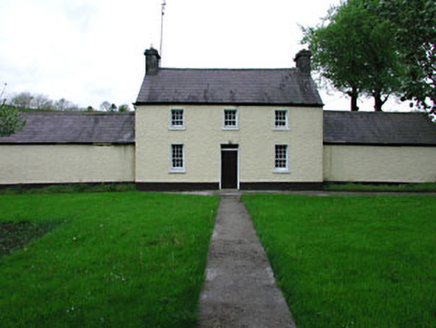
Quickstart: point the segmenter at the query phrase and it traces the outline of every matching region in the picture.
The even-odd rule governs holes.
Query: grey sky
[[[23,91],[45,94],[53,99],[65,98],[82,106],[91,105],[98,108],[104,100],[118,104],[134,102],[144,73],[144,50],[152,45],[159,50],[160,42],[160,14],[162,0],[128,0],[118,1],[96,0],[1,0],[0,8],[0,83],[8,83],[8,94]],[[300,2],[285,0],[167,0],[164,30],[162,66],[169,67],[216,68],[271,68],[294,67],[293,57],[303,47],[300,43],[302,35],[299,25],[316,26],[332,4],[337,4],[340,0],[307,0]],[[340,94],[328,95],[323,90],[321,94],[327,109],[349,109],[348,100]],[[360,105],[371,110],[372,101]],[[391,107],[400,108],[395,102],[391,102]]]

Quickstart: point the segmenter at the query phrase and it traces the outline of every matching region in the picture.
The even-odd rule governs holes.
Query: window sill
[[[184,169],[170,169],[169,173],[172,174],[185,174],[186,172],[186,170]]]
[[[273,130],[276,131],[289,131],[289,127],[274,127]]]
[[[290,173],[289,169],[274,169],[273,172],[275,174],[290,174]]]
[[[184,126],[179,127],[175,126],[170,126],[169,125],[168,130],[177,131],[182,131],[186,130],[186,127]]]
[[[222,130],[229,131],[234,131],[239,130],[239,127],[223,127]]]

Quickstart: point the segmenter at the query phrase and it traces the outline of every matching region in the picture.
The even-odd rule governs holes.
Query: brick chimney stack
[[[295,57],[294,61],[296,62],[296,66],[299,71],[303,74],[306,75],[310,75],[311,71],[311,52],[308,50],[300,50]]]
[[[152,47],[150,49],[146,49],[144,53],[144,54],[146,58],[146,75],[157,75],[160,65],[160,60],[161,58],[157,50]]]

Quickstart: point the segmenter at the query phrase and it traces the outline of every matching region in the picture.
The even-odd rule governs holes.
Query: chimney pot
[[[296,62],[296,66],[299,71],[303,74],[306,75],[310,75],[311,71],[311,52],[308,50],[304,50],[299,51],[295,57],[294,61]]]
[[[144,53],[144,54],[146,58],[146,75],[157,75],[160,65],[160,60],[161,58],[157,50],[152,47],[149,48],[151,49],[146,49]]]

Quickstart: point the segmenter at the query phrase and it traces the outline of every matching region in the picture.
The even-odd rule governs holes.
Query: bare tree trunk
[[[359,109],[359,107],[357,105],[357,98],[358,100],[357,96],[352,96],[351,99],[351,111],[358,111]]]
[[[359,107],[357,105],[358,96],[359,94],[357,88],[353,87],[351,91],[348,92],[348,94],[351,98],[351,111],[358,111],[359,109]]]
[[[376,112],[380,112],[382,111],[382,107],[385,102],[386,102],[387,98],[384,100],[382,100],[382,98],[380,90],[376,90],[373,92],[374,102],[374,108]]]

